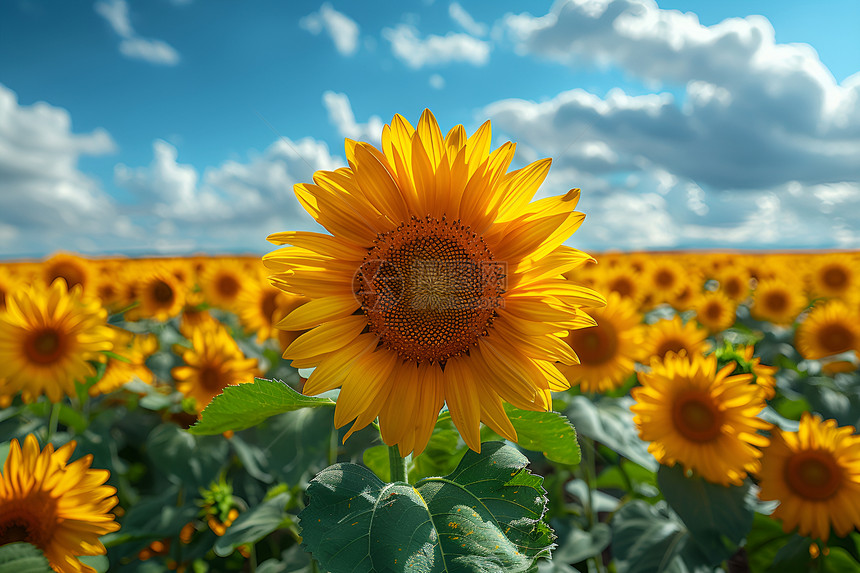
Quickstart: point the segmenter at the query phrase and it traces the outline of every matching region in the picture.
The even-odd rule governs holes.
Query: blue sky
[[[541,193],[549,196],[580,186],[586,221],[569,244],[591,251],[702,248],[733,249],[860,248],[860,12],[855,0],[726,2],[623,0],[509,1],[319,2],[164,0],[107,0],[72,2],[17,0],[0,4],[0,258],[41,257],[62,249],[86,253],[161,254],[267,252],[266,234],[279,230],[317,228],[294,200],[292,184],[309,181],[314,170],[343,166],[343,137],[378,141],[380,127],[398,112],[414,122],[426,106],[434,112],[444,130],[461,122],[470,131],[491,118],[496,142],[517,141],[519,165],[549,155],[555,162]]]

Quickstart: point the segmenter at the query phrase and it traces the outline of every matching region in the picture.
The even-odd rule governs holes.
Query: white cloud
[[[205,169],[202,175],[191,165],[177,163],[177,149],[161,139],[153,143],[153,160],[148,166],[132,168],[120,164],[115,167],[115,184],[135,193],[141,200],[140,215],[156,221],[158,236],[148,241],[152,249],[175,252],[178,244],[184,252],[194,249],[215,250],[230,250],[245,249],[258,252],[267,249],[265,237],[272,232],[289,229],[313,229],[316,225],[298,204],[293,192],[293,184],[312,181],[313,172],[321,169],[332,170],[343,165],[344,161],[331,155],[326,144],[310,138],[293,141],[283,138],[272,144],[261,154],[250,154],[247,162],[227,161],[218,166]]]
[[[449,16],[468,33],[474,36],[482,37],[487,34],[487,25],[476,22],[468,12],[457,2],[454,2],[449,5]]]
[[[299,23],[300,27],[315,35],[320,34],[324,29],[334,43],[337,50],[340,54],[348,56],[355,54],[358,48],[359,27],[356,22],[344,14],[336,10],[328,3],[324,3],[317,12],[313,12],[301,19]]]
[[[341,136],[355,140],[366,141],[378,146],[384,124],[378,116],[371,116],[365,124],[357,124],[348,96],[346,94],[327,91],[323,95],[323,103],[328,113],[329,120],[337,129]]]
[[[428,80],[429,84],[433,89],[440,90],[444,88],[445,84],[445,80],[441,75],[437,74],[432,74]]]
[[[444,36],[430,35],[422,39],[414,27],[405,24],[401,24],[393,28],[383,28],[383,37],[391,43],[392,54],[411,68],[419,69],[425,66],[439,66],[454,62],[466,63],[477,66],[485,65],[489,60],[491,48],[489,43],[466,34],[452,32]]]
[[[102,0],[97,2],[94,7],[96,12],[105,19],[122,40],[120,44],[120,52],[125,56],[132,59],[138,59],[155,64],[172,66],[178,64],[180,57],[178,52],[171,46],[162,40],[139,37],[131,25],[128,5],[125,0]]]
[[[43,249],[55,250],[61,244],[68,248],[75,248],[76,244],[64,244],[66,234],[75,234],[80,228],[88,228],[92,234],[100,235],[113,232],[116,221],[115,205],[94,180],[79,170],[77,164],[81,156],[96,156],[116,152],[116,144],[103,128],[82,134],[73,133],[70,115],[66,110],[41,102],[26,106],[19,105],[15,92],[0,84],[0,238],[0,255],[24,254]]]

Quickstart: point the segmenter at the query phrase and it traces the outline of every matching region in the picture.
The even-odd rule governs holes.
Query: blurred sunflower
[[[728,375],[736,368],[733,362],[717,371],[717,356],[679,356],[673,353],[665,357],[664,361],[652,360],[650,373],[638,372],[641,386],[633,388],[631,394],[637,403],[630,408],[642,439],[650,442],[648,449],[662,465],[672,466],[679,461],[686,470],[694,470],[708,481],[726,486],[730,484],[740,485],[747,474],[758,470],[761,453],[757,448],[768,445],[768,439],[756,431],[770,428],[770,424],[759,419],[757,415],[765,405],[760,391],[752,383],[752,374]]]
[[[632,301],[612,291],[607,298],[607,305],[602,308],[590,309],[587,313],[597,321],[596,326],[571,331],[566,340],[571,347],[576,349],[581,364],[567,366],[562,364],[559,369],[572,384],[578,384],[583,392],[606,392],[621,386],[634,370],[636,361],[641,358],[641,346],[643,334],[640,315]]]
[[[193,332],[197,329],[207,325],[213,325],[218,322],[210,313],[207,305],[204,301],[202,292],[198,291],[193,291],[186,294],[184,306],[182,310],[180,322],[180,331],[186,338],[191,339]]]
[[[727,329],[733,325],[735,321],[737,304],[721,291],[707,291],[701,294],[692,305],[696,312],[696,319],[698,323],[704,326],[712,333],[718,333]]]
[[[841,538],[860,526],[860,439],[852,426],[838,427],[835,420],[822,421],[821,417],[805,412],[802,417],[797,433],[775,429],[770,446],[764,449],[761,469],[758,475],[760,479],[759,497],[763,500],[778,500],[780,504],[772,515],[782,520],[784,531],[788,533],[797,527],[799,534],[827,541],[832,528]]]
[[[798,315],[805,307],[807,303],[806,297],[802,293],[801,286],[780,278],[762,280],[757,284],[753,293],[753,299],[751,309],[752,316],[758,320],[769,321],[779,325],[789,325],[794,322]]]
[[[218,323],[212,323],[193,330],[191,338],[192,348],[178,348],[186,365],[172,368],[171,373],[177,383],[175,388],[185,396],[194,399],[198,412],[202,412],[215,396],[219,395],[226,386],[252,382],[259,373],[256,359],[246,358],[226,329]]]
[[[174,275],[169,269],[157,263],[151,263],[147,268],[139,270],[134,285],[135,299],[139,304],[125,313],[125,319],[130,320],[137,320],[141,318],[152,318],[160,322],[164,322],[179,314],[184,305],[185,293],[185,287]]]
[[[276,335],[275,318],[279,308],[287,304],[287,299],[302,299],[295,295],[290,295],[274,287],[260,281],[248,281],[247,285],[240,296],[237,305],[239,318],[245,330],[250,333],[256,333],[257,342],[261,344]],[[278,318],[279,321],[285,315],[281,314]]]
[[[4,266],[0,266],[0,312],[6,308],[6,299],[17,287],[19,281],[10,274]]]
[[[755,378],[755,384],[759,386],[763,394],[763,398],[766,400],[772,399],[776,393],[776,380],[774,376],[778,369],[775,367],[761,364],[761,358],[754,356],[754,346],[740,346],[736,349],[741,355],[749,370],[751,370]]]
[[[744,301],[750,293],[750,275],[747,269],[742,266],[735,264],[729,265],[723,265],[716,274],[716,278],[718,282],[718,290],[722,292],[731,300],[737,303]]]
[[[87,292],[90,286],[92,275],[91,262],[74,255],[63,253],[57,253],[42,263],[42,277],[45,283],[50,285],[58,278],[63,280],[67,284],[67,289],[71,290],[75,285],[80,285],[82,292]]]
[[[856,298],[860,289],[860,276],[858,276],[856,255],[852,253],[836,253],[829,255],[820,256],[812,259],[809,275],[810,290],[812,297],[824,297],[841,298],[846,301],[850,298]]]
[[[16,438],[12,440],[0,480],[0,545],[21,541],[33,544],[42,550],[53,569],[61,573],[95,573],[95,569],[83,564],[77,557],[87,555],[100,555],[106,552],[99,536],[118,530],[120,526],[109,512],[117,503],[115,487],[104,485],[110,474],[107,470],[91,469],[92,456],[88,455],[73,462],[67,463],[76,445],[73,440],[55,451],[50,443],[41,451],[35,437],[31,434],[26,437],[22,448]]]
[[[687,273],[683,267],[671,257],[665,256],[656,256],[646,268],[644,279],[650,305],[655,306],[664,302],[671,303],[684,289],[687,283]]]
[[[235,311],[241,294],[248,282],[242,265],[236,260],[229,258],[208,261],[202,269],[199,281],[205,299],[211,306],[222,310]]]
[[[554,363],[575,364],[578,358],[564,340],[567,332],[593,323],[580,309],[605,303],[600,295],[561,276],[593,258],[561,244],[579,227],[585,215],[574,211],[580,191],[530,202],[549,170],[550,159],[539,160],[521,169],[507,173],[516,146],[509,142],[490,152],[491,129],[488,121],[468,138],[462,124],[452,128],[444,138],[433,115],[426,109],[415,129],[399,114],[383,129],[381,151],[366,143],[345,141],[349,168],[314,173],[314,183],[294,186],[299,202],[332,235],[302,232],[279,233],[268,237],[272,243],[293,245],[264,256],[276,287],[310,298],[280,323],[287,330],[313,329],[297,338],[283,353],[297,367],[316,367],[303,389],[307,395],[341,387],[334,420],[338,428],[354,420],[350,433],[367,425],[378,417],[383,440],[389,445],[398,444],[401,454],[423,451],[444,402],[467,445],[479,452],[481,421],[507,439],[516,440],[515,431],[503,409],[503,401],[528,410],[548,410],[551,405],[550,391],[570,386]]]
[[[668,353],[680,353],[685,352],[687,356],[692,357],[703,353],[708,350],[707,331],[699,327],[695,320],[689,320],[685,324],[680,316],[676,315],[671,319],[661,319],[649,326],[646,331],[643,345],[644,363],[649,362],[652,356],[662,360]]]
[[[100,352],[113,349],[113,333],[106,323],[107,314],[96,299],[81,298],[80,286],[67,291],[65,280],[56,280],[50,287],[39,283],[16,291],[7,301],[7,310],[0,314],[0,380],[5,379],[4,392],[21,392],[23,401],[30,403],[44,393],[51,402],[59,402],[64,395],[75,396],[75,383],[95,374],[95,370],[89,361],[105,359]]]
[[[122,357],[124,360],[111,357],[107,361],[105,370],[98,382],[89,388],[89,395],[93,397],[115,391],[133,380],[139,380],[150,385],[154,379],[153,373],[146,365],[146,359],[158,350],[158,338],[152,334],[135,334],[119,329],[114,329],[115,333],[113,352]]]
[[[819,359],[853,350],[860,353],[860,317],[839,299],[833,299],[823,304],[819,304],[813,307],[797,328],[795,335],[795,345],[803,357],[809,359]]]
[[[647,294],[641,278],[636,270],[628,263],[620,263],[598,275],[597,290],[601,292],[615,292],[625,298],[629,299],[635,303],[638,307],[642,302]]]

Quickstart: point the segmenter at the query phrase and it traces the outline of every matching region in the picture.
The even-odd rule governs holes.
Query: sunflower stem
[[[50,443],[53,435],[57,433],[59,417],[61,406],[62,405],[58,402],[52,404],[51,412],[49,421],[47,431],[46,443]]]
[[[390,480],[392,483],[397,482],[407,482],[407,466],[406,459],[400,455],[399,449],[398,445],[388,446],[390,473]]]

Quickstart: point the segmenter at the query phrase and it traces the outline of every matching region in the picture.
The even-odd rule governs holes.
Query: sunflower
[[[260,344],[276,335],[275,323],[283,317],[285,313],[278,313],[278,309],[286,305],[288,299],[302,299],[295,295],[290,295],[270,285],[253,281],[249,281],[239,298],[237,305],[239,318],[246,331],[250,333],[256,333],[257,340]]]
[[[798,327],[795,333],[795,345],[804,358],[811,359],[819,359],[853,350],[860,352],[860,317],[839,299],[833,299],[823,304],[815,305]]]
[[[222,258],[207,262],[200,277],[200,285],[207,303],[218,309],[232,311],[236,310],[239,298],[247,283],[244,269],[239,261],[231,258]]]
[[[130,320],[137,320],[141,318],[153,318],[158,321],[164,322],[179,314],[184,304],[185,287],[172,273],[168,268],[157,264],[153,264],[136,276],[134,284],[135,299],[140,304],[125,313],[125,319]]]
[[[42,278],[46,284],[51,284],[58,278],[63,280],[66,284],[68,289],[71,289],[79,284],[83,292],[87,292],[90,285],[92,273],[91,266],[91,262],[74,255],[63,253],[58,253],[42,263]]]
[[[750,310],[753,317],[759,320],[768,321],[778,325],[786,326],[791,324],[805,307],[807,303],[806,297],[802,293],[802,288],[792,280],[775,279],[765,279],[758,283],[753,291],[752,304]]]
[[[17,289],[17,285],[18,281],[2,266],[0,266],[0,312],[6,308],[6,298],[11,295],[12,292]]]
[[[116,505],[115,488],[104,484],[110,475],[108,470],[91,469],[92,456],[88,455],[68,464],[76,444],[73,440],[55,451],[50,443],[41,451],[35,437],[31,434],[26,437],[22,448],[17,439],[12,440],[0,480],[0,545],[21,541],[40,547],[54,570],[63,573],[81,572],[96,573],[94,569],[80,562],[76,556],[105,554],[105,549],[98,537],[117,530],[120,526],[108,511]]]
[[[154,379],[153,373],[145,364],[147,358],[158,349],[158,340],[156,336],[151,334],[135,334],[119,329],[115,329],[114,352],[123,358],[122,360],[111,357],[107,361],[105,370],[98,382],[89,388],[89,395],[93,397],[117,390],[132,380],[139,380],[150,385]]]
[[[718,333],[727,329],[733,325],[735,321],[737,304],[721,291],[706,291],[699,296],[692,305],[696,312],[696,319],[700,324],[704,326],[712,333]]]
[[[180,322],[180,331],[186,338],[191,339],[194,331],[206,325],[213,325],[218,322],[209,312],[208,307],[204,301],[202,292],[198,291],[193,291],[186,294],[184,306],[182,310]]]
[[[596,320],[596,326],[571,331],[566,340],[570,346],[576,349],[581,364],[567,366],[562,365],[558,368],[572,384],[578,384],[583,392],[606,392],[621,386],[634,370],[635,364],[641,357],[641,344],[643,335],[640,315],[632,301],[612,291],[607,298],[607,306],[599,309],[590,309],[588,314]]]
[[[677,315],[671,319],[662,319],[649,326],[647,330],[643,347],[646,363],[652,356],[662,360],[669,352],[680,353],[684,352],[690,357],[703,353],[708,350],[707,331],[699,327],[695,320],[689,320],[685,324],[680,316]]]
[[[287,330],[312,329],[299,337],[283,353],[297,367],[315,367],[303,390],[307,395],[341,387],[334,420],[338,428],[354,420],[350,433],[369,424],[378,416],[383,441],[398,445],[402,455],[423,450],[444,402],[468,447],[479,452],[481,421],[506,438],[516,440],[516,434],[502,407],[503,400],[523,409],[546,411],[551,405],[550,391],[570,386],[554,363],[574,364],[579,360],[564,339],[567,331],[593,324],[579,309],[605,303],[600,294],[565,279],[563,275],[593,258],[562,244],[580,225],[585,215],[574,211],[580,191],[530,202],[551,166],[548,158],[507,173],[516,146],[509,142],[490,152],[491,128],[487,121],[469,138],[460,124],[443,136],[433,115],[426,109],[415,129],[399,114],[383,129],[381,151],[368,144],[346,140],[348,168],[314,173],[314,184],[297,184],[294,189],[301,204],[332,235],[303,232],[278,233],[269,237],[272,243],[293,245],[264,256],[275,286],[310,299],[280,323]]]
[[[599,277],[597,283],[598,287],[597,290],[601,292],[615,292],[625,298],[629,299],[639,306],[647,295],[647,291],[639,274],[629,263],[619,263],[619,264],[605,271]]]
[[[0,314],[0,380],[5,379],[5,390],[20,391],[25,402],[31,402],[44,393],[53,402],[59,402],[63,395],[75,396],[75,382],[96,374],[90,360],[101,360],[105,357],[99,352],[113,349],[113,333],[106,323],[106,312],[95,299],[81,298],[80,286],[67,291],[65,280],[56,280],[51,286],[45,286],[40,283],[17,291],[7,301],[7,310]]]
[[[202,412],[215,396],[221,393],[226,386],[253,382],[255,376],[259,374],[257,367],[257,360],[246,358],[226,329],[218,323],[214,322],[195,329],[191,337],[192,347],[181,349],[182,357],[186,365],[172,368],[171,374],[177,382],[176,387],[184,396],[194,399],[198,412]]]
[[[860,277],[857,273],[857,263],[856,256],[850,253],[835,253],[833,254],[813,258],[809,274],[810,292],[813,297],[827,297],[847,299],[857,297],[857,292],[860,287]]]
[[[768,400],[773,398],[776,393],[776,380],[774,376],[778,369],[775,367],[761,364],[761,357],[754,357],[754,346],[740,346],[736,349],[746,363],[749,370],[751,370],[755,378],[755,384],[759,386],[763,394],[764,399]]]
[[[665,302],[670,304],[683,291],[687,283],[687,271],[677,262],[667,255],[654,258],[645,270],[645,286],[650,304],[654,306]]]
[[[761,453],[757,448],[768,445],[768,439],[756,431],[770,428],[770,424],[756,417],[765,405],[761,393],[752,382],[752,374],[729,375],[736,366],[732,363],[717,371],[717,356],[681,356],[671,353],[662,361],[652,360],[650,373],[638,372],[641,385],[630,392],[637,403],[631,407],[641,438],[650,442],[648,449],[661,464],[671,466],[679,461],[686,470],[694,470],[708,481],[726,486],[730,484],[740,485],[747,474],[758,470]]]
[[[718,283],[718,290],[722,292],[731,300],[737,303],[744,301],[747,297],[750,291],[750,281],[751,277],[749,271],[741,265],[725,265],[717,272],[716,276]]]
[[[802,416],[797,433],[775,429],[770,447],[765,448],[760,473],[760,488],[759,497],[763,500],[778,500],[780,504],[772,515],[782,520],[784,531],[789,532],[796,528],[800,534],[827,541],[832,528],[841,538],[860,526],[860,439],[852,426],[838,427],[835,420],[823,420],[807,412]]]

